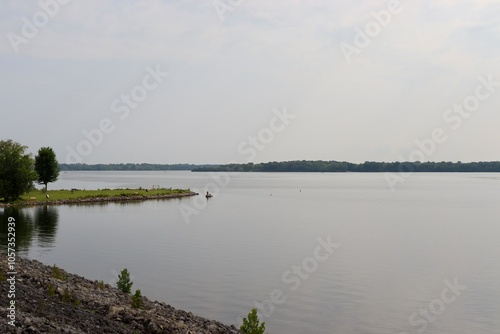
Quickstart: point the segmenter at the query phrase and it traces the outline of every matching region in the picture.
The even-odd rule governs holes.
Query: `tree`
[[[15,200],[19,198],[23,194],[33,189],[33,183],[36,179],[37,175],[34,169],[34,161],[30,155],[24,152],[27,148],[27,147],[11,140],[4,141],[0,141],[0,198],[3,197],[4,201]]]
[[[130,278],[130,274],[126,268],[123,268],[121,272],[118,276],[117,288],[121,290],[123,292],[128,294],[131,292],[131,288],[133,284],[133,283]]]
[[[132,297],[131,306],[134,308],[141,308],[143,307],[143,303],[142,299],[141,290],[139,289],[137,289]]]
[[[45,191],[47,191],[47,186],[49,182],[54,182],[57,180],[59,173],[59,169],[58,164],[55,153],[52,148],[48,147],[43,147],[39,149],[38,154],[35,158],[35,169],[38,175],[37,182],[45,185]]]
[[[243,319],[243,323],[240,327],[240,331],[244,334],[264,334],[265,330],[265,322],[259,325],[259,321],[256,308],[253,308],[246,318]]]

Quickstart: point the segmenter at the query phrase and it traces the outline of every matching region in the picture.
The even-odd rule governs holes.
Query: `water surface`
[[[302,333],[455,333],[500,333],[500,239],[500,174],[414,174],[392,192],[386,183],[383,174],[271,173],[231,174],[228,187],[213,190],[217,196],[208,201],[202,196],[195,198],[84,206],[35,207],[18,210],[0,209],[4,222],[9,214],[17,217],[18,250],[21,254],[90,278],[114,283],[121,268],[127,267],[133,276],[134,286],[151,299],[162,301],[202,316],[237,325],[256,303],[267,306],[262,309],[269,334]],[[207,184],[215,182],[208,173],[168,172],[65,172],[51,188],[103,188],[153,186],[190,188],[202,192]],[[341,245],[330,254],[322,251],[320,255],[329,257],[314,266],[313,258],[320,239],[328,238]],[[455,280],[464,287],[450,304],[442,302],[443,290]],[[270,304],[271,294],[279,289],[282,293],[279,304]],[[293,273],[294,266],[301,268],[304,262],[310,272]],[[444,296],[454,296],[448,289]]]

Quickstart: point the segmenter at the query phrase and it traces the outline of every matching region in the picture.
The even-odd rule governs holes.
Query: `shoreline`
[[[125,202],[136,202],[150,200],[173,199],[194,196],[199,195],[199,193],[193,192],[188,192],[184,193],[151,195],[116,196],[104,197],[99,197],[79,198],[73,199],[51,200],[45,200],[41,201],[35,200],[29,200],[16,203],[0,203],[0,207],[17,207],[40,206],[69,205],[80,205],[102,203]]]
[[[110,285],[101,283],[58,269],[56,274],[55,268],[27,258],[16,257],[15,304],[15,326],[9,325],[7,316],[0,324],[0,333],[74,333],[180,333],[221,334],[240,334],[239,330],[232,325],[230,326],[194,315],[190,312],[179,310],[163,302],[151,301],[146,297],[142,296],[143,307],[139,309],[131,306],[132,295],[124,293]],[[2,279],[0,286],[0,302],[3,308],[9,305],[8,293],[9,285],[6,281],[8,269],[6,260],[0,264]],[[6,252],[0,250],[0,254],[5,260]]]

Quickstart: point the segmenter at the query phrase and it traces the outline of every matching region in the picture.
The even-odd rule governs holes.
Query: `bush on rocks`
[[[143,304],[142,299],[141,290],[137,289],[132,297],[131,306],[134,308],[142,308]]]
[[[133,284],[133,283],[130,279],[130,275],[127,269],[123,268],[121,272],[118,276],[117,288],[121,290],[123,292],[128,294],[131,292],[131,288]]]

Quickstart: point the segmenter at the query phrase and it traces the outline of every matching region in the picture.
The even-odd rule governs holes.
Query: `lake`
[[[221,187],[209,189],[217,196],[208,200],[203,196],[182,199],[81,206],[36,207],[17,210],[0,209],[3,222],[10,214],[18,217],[17,230],[18,254],[93,279],[115,284],[118,272],[126,266],[134,280],[133,289],[141,289],[143,295],[202,316],[239,326],[242,318],[257,304],[269,334],[305,333],[384,333],[500,333],[500,174],[412,174],[392,192],[382,174],[346,173],[244,173],[219,176]],[[188,188],[202,192],[207,184],[216,184],[210,173],[193,173],[185,171],[163,172],[66,172],[48,189],[65,188],[165,187]],[[5,248],[6,224],[2,224],[2,244]]]

